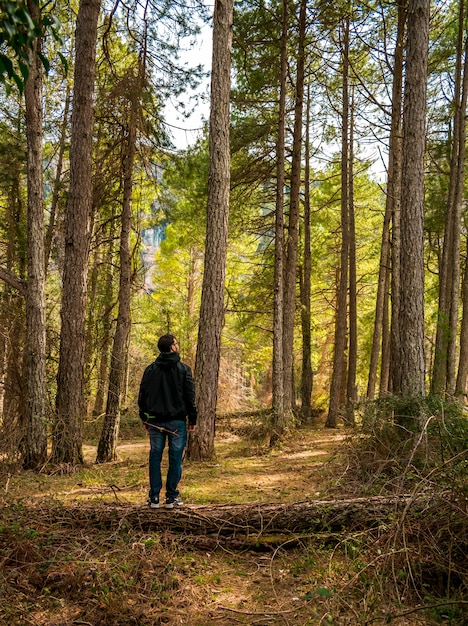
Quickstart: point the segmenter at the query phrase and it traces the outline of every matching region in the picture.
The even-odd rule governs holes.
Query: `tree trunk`
[[[354,98],[352,95],[351,100],[350,129],[349,136],[349,173],[348,180],[349,188],[348,199],[349,233],[349,344],[348,363],[346,405],[345,421],[347,426],[354,426],[355,422],[354,410],[357,399],[356,379],[357,365],[357,344],[358,340],[357,335],[357,284],[356,251],[355,216],[354,199],[354,151],[353,147],[354,135]]]
[[[85,526],[99,524],[100,528],[120,528],[124,522],[127,527],[133,527],[150,531],[161,531],[182,532],[186,535],[208,535],[213,534],[220,538],[233,537],[241,538],[250,537],[258,540],[258,534],[265,535],[285,532],[286,533],[349,532],[373,528],[390,523],[399,513],[408,516],[427,510],[431,502],[428,496],[418,498],[404,495],[402,496],[379,496],[341,500],[313,501],[276,504],[249,504],[214,506],[192,506],[177,510],[151,509],[131,506],[93,507],[89,506],[67,507],[68,516],[72,518],[76,525],[79,520]],[[60,519],[63,519],[63,506],[59,513]],[[434,510],[438,503],[434,502],[433,506]]]
[[[457,334],[459,319],[460,279],[461,274],[460,267],[461,226],[464,196],[465,163],[466,153],[466,119],[468,88],[468,40],[466,27],[463,31],[466,38],[465,42],[461,100],[458,109],[459,152],[455,177],[455,183],[453,221],[454,243],[452,257],[452,289],[450,307],[450,338],[448,352],[447,377],[447,390],[452,394],[456,392],[456,360]],[[465,22],[465,9],[462,1],[460,12],[463,25]]]
[[[194,330],[196,326],[197,309],[196,304],[195,295],[197,291],[197,278],[199,274],[200,254],[196,246],[190,247],[190,268],[187,280],[187,335],[186,339],[187,345],[187,349],[185,353],[185,359],[192,368],[195,360],[195,352],[196,338],[194,335]]]
[[[306,0],[301,0],[299,23],[299,33],[298,54],[296,76],[295,101],[290,196],[286,261],[284,273],[283,344],[284,382],[284,405],[286,411],[292,411],[295,407],[295,396],[293,380],[293,359],[294,337],[296,305],[297,271],[299,228],[300,197],[302,162],[302,144],[304,88],[305,43],[306,21]]]
[[[188,448],[189,457],[194,460],[207,460],[212,458],[214,454],[215,423],[222,329],[224,322],[224,297],[228,228],[230,181],[229,109],[233,7],[233,0],[215,0],[213,24],[213,43],[209,142],[210,158],[208,190],[205,262],[202,291],[198,340],[195,369],[196,394],[199,416],[197,430],[190,437]]]
[[[390,204],[392,220],[391,247],[391,310],[390,333],[390,378],[389,385],[392,391],[400,387],[400,372],[399,361],[400,339],[400,321],[399,323],[401,281],[400,274],[401,230],[401,203],[402,163],[403,159],[402,132],[403,74],[405,30],[407,16],[406,9],[406,0],[398,0],[398,17],[397,38],[393,74],[392,97],[392,112],[388,174],[387,195],[386,202]]]
[[[42,66],[40,58],[40,39],[36,37],[31,54],[30,73],[25,85],[27,150],[28,212],[28,274],[26,294],[25,394],[22,445],[23,467],[30,469],[38,469],[45,463],[47,456],[46,381],[46,342],[45,297],[44,228],[43,158],[42,141]],[[28,0],[28,9],[33,19],[39,23],[41,18],[38,5],[32,0]]]
[[[47,274],[48,267],[56,225],[62,175],[63,165],[69,120],[69,113],[71,97],[70,94],[70,86],[67,81],[67,87],[65,99],[63,118],[61,127],[57,162],[55,176],[54,180],[49,222],[47,228],[45,242],[45,269]]]
[[[384,291],[382,325],[382,341],[381,364],[379,386],[379,394],[382,395],[387,394],[390,390],[390,354],[391,346],[390,317],[389,305],[390,291],[390,271],[387,270]],[[388,260],[388,265],[390,270],[390,251],[389,249]]]
[[[326,424],[328,428],[336,428],[342,405],[342,400],[346,386],[345,355],[347,339],[347,305],[349,237],[348,212],[348,196],[349,186],[348,182],[349,166],[348,162],[349,142],[349,97],[348,92],[349,70],[349,18],[346,18],[344,29],[344,37],[342,55],[342,114],[341,187],[341,223],[342,237],[340,261],[340,269],[337,290],[337,308],[336,312],[333,369],[330,393],[329,408]]]
[[[311,398],[313,383],[313,376],[311,356],[311,241],[311,235],[310,186],[310,109],[311,105],[310,92],[310,86],[308,86],[306,114],[305,155],[304,186],[304,242],[303,277],[301,283],[301,311],[302,333],[302,375],[301,398],[301,418],[304,423],[310,422],[311,416]]]
[[[20,169],[16,168],[12,175],[11,187],[8,196],[8,241],[6,251],[6,268],[2,273],[2,280],[6,281],[2,302],[3,331],[5,339],[5,351],[2,355],[2,386],[3,390],[2,399],[2,437],[3,449],[16,456],[18,452],[18,442],[20,438],[19,427],[19,417],[25,406],[21,404],[21,399],[25,396],[22,377],[24,352],[21,348],[24,344],[24,331],[25,327],[24,314],[24,281],[20,278],[24,276],[26,263],[24,255],[25,251],[20,242],[24,240],[21,230],[21,224],[23,220],[23,208],[20,190]]]
[[[120,272],[118,302],[119,306],[110,365],[110,369],[106,411],[96,458],[97,463],[108,462],[116,459],[116,448],[120,423],[120,417],[119,408],[124,384],[126,367],[126,354],[131,324],[131,296],[132,274],[130,241],[132,212],[133,176],[136,148],[137,126],[140,109],[140,102],[145,71],[144,64],[140,60],[136,82],[131,88],[130,102],[130,115],[124,143],[123,177],[123,195],[120,242]]]
[[[429,23],[430,5],[429,0],[410,0],[408,11],[408,34],[403,121],[403,162],[401,212],[401,223],[405,225],[401,232],[401,293],[399,325],[400,329],[400,342],[399,361],[401,374],[400,385],[394,391],[403,396],[419,396],[425,394],[424,306],[424,180],[426,103]]]
[[[82,451],[82,423],[84,410],[83,393],[83,382],[87,277],[92,201],[92,145],[95,56],[100,0],[81,0],[78,13],[76,31],[76,49],[70,159],[70,188],[65,223],[65,247],[61,315],[62,326],[61,330],[59,367],[57,377],[56,418],[53,431],[52,461],[58,463],[82,464],[83,460]]]
[[[451,152],[449,188],[446,212],[444,241],[439,276],[439,299],[438,318],[431,389],[432,393],[454,392],[455,382],[455,358],[458,323],[460,278],[460,239],[463,193],[466,132],[466,97],[468,76],[466,43],[463,47],[463,37],[465,33],[464,18],[464,2],[461,0],[459,8],[458,38],[454,101],[453,136]],[[466,57],[463,65],[463,53]]]
[[[90,284],[91,292],[87,302],[93,302],[92,291],[99,278],[99,266],[102,266],[102,274],[99,280],[104,281],[104,291],[99,309],[96,314],[96,308],[91,305],[87,317],[87,332],[85,354],[85,366],[88,370],[87,378],[91,377],[90,364],[92,357],[93,346],[98,351],[96,370],[96,390],[92,412],[93,416],[102,416],[107,398],[108,374],[113,335],[113,323],[115,303],[114,298],[114,266],[114,251],[116,240],[113,236],[115,225],[116,215],[114,215],[114,206],[112,206],[112,212],[102,236],[108,242],[104,258],[102,258],[99,249],[102,245],[100,241],[97,245],[97,251],[93,261]],[[95,314],[99,317],[99,324],[100,334],[94,333],[91,324],[95,325]]]
[[[278,127],[278,134],[276,146],[276,188],[274,282],[273,339],[272,391],[273,427],[282,430],[288,420],[285,414],[284,395],[283,329],[284,319],[284,285],[283,281],[284,263],[284,193],[285,171],[285,141],[286,105],[287,51],[288,13],[288,0],[283,0],[280,70]]]
[[[387,197],[382,233],[378,283],[376,300],[375,315],[372,346],[367,389],[367,397],[370,401],[374,399],[377,376],[379,356],[383,341],[384,329],[385,305],[388,307],[388,298],[385,298],[389,283],[388,278],[390,270],[390,224],[391,212],[388,192]],[[382,348],[381,373],[383,368],[383,350]],[[382,384],[380,390],[382,393]]]
[[[460,351],[456,385],[456,394],[459,396],[467,396],[468,362],[468,238],[466,244],[467,247],[462,285],[462,298],[463,308],[460,335]]]

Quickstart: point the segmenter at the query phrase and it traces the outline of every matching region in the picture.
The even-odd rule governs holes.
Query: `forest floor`
[[[301,626],[327,624],[357,626],[386,624],[417,625],[441,623],[440,611],[433,616],[420,610],[420,597],[396,595],[391,579],[379,567],[378,537],[370,531],[340,534],[322,533],[277,538],[269,547],[234,550],[220,540],[208,547],[187,534],[149,531],[123,524],[111,531],[96,523],[85,525],[72,517],[71,507],[92,507],[99,519],[99,512],[124,504],[146,513],[148,441],[138,428],[134,437],[119,441],[117,462],[95,465],[96,442],[88,441],[84,449],[87,465],[75,473],[63,468],[47,473],[0,470],[0,624],[42,626],[111,626],[160,624],[193,626],[264,625]],[[247,420],[225,419],[220,422],[216,442],[216,460],[209,463],[185,463],[180,489],[187,508],[242,503],[281,503],[347,497],[340,480],[346,469],[340,454],[347,433],[318,426],[303,427],[287,437],[278,448],[270,449],[260,427]]]

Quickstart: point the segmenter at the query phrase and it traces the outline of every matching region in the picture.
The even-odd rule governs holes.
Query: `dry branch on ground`
[[[196,535],[214,535],[232,538],[280,533],[329,532],[353,531],[379,527],[403,515],[429,513],[438,507],[438,499],[427,496],[415,498],[407,495],[395,497],[375,497],[320,501],[311,501],[277,504],[228,504],[221,506],[187,506],[176,509],[149,509],[145,507],[115,504],[102,506],[69,506],[61,508],[62,514],[57,514],[57,521],[61,518],[63,524],[84,525],[97,525],[102,528],[111,529],[122,527],[131,527],[146,531],[168,531]]]

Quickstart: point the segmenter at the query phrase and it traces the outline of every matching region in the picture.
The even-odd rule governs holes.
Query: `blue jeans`
[[[172,420],[154,425],[148,425],[150,444],[149,462],[150,498],[158,498],[162,487],[161,463],[164,447],[168,439],[168,455],[169,463],[166,481],[166,498],[176,498],[179,494],[177,487],[182,475],[182,463],[187,440],[187,428],[186,421],[178,420]]]

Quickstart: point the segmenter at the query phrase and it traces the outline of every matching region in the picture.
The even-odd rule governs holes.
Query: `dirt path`
[[[342,444],[345,434],[340,430],[326,430],[308,427],[302,428],[285,440],[279,449],[270,450],[258,439],[232,427],[220,429],[216,443],[216,458],[213,462],[199,463],[185,462],[180,488],[186,502],[194,504],[219,504],[251,502],[289,502],[328,497],[330,487],[326,478],[329,473],[329,460]],[[108,467],[111,475],[117,478],[112,482],[117,489],[119,501],[142,502],[146,498],[147,484],[146,470],[148,451],[148,441],[144,438],[119,442],[118,449],[118,462],[95,467],[98,476],[100,467]],[[101,484],[100,480],[96,485],[89,484],[87,489],[80,485],[80,489],[75,491],[75,496],[83,498],[88,490],[90,497]],[[93,463],[96,455],[96,446],[86,445],[83,450],[86,462]],[[166,458],[163,459],[163,473],[166,466]],[[112,491],[108,495],[111,500],[115,496]],[[138,473],[140,478],[135,482]]]

